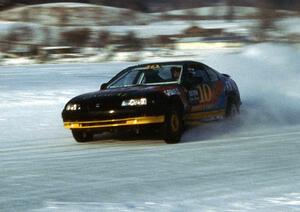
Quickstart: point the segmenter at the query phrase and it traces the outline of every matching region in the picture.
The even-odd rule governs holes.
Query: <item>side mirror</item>
[[[107,89],[108,83],[104,83],[100,86],[100,90],[103,90]]]

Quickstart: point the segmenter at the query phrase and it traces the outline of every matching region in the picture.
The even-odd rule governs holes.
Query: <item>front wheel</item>
[[[75,140],[80,143],[91,141],[93,140],[93,133],[85,131],[79,130],[72,130],[72,134]]]
[[[183,123],[181,114],[179,110],[177,109],[173,109],[168,113],[166,114],[165,121],[163,125],[163,138],[167,144],[174,144],[179,142],[180,141],[183,129]]]

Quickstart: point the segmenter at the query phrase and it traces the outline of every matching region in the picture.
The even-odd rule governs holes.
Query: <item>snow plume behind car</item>
[[[240,54],[222,55],[214,55],[203,60],[209,65],[214,64],[215,68],[229,74],[235,79],[239,86],[243,104],[241,108],[241,113],[239,119],[216,124],[210,124],[207,126],[201,126],[186,136],[187,140],[192,139],[203,139],[213,136],[227,135],[231,132],[246,132],[250,130],[263,131],[273,127],[283,127],[293,125],[300,125],[300,119],[300,53],[298,49],[292,46],[286,45],[277,45],[268,43],[266,44],[260,44],[246,47]]]
[[[237,78],[241,87],[241,91],[245,97],[245,108],[248,115],[244,122],[247,122],[255,124],[268,124],[275,125],[296,124],[300,123],[300,68],[300,55],[297,49],[289,46],[279,45],[275,46],[268,44],[263,44],[249,47],[240,55],[236,57],[229,56],[228,60],[237,61],[230,64],[232,75]]]

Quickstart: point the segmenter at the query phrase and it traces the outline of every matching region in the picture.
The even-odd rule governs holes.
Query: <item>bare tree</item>
[[[110,44],[111,38],[111,33],[108,31],[101,31],[100,33],[99,31],[96,42],[96,46],[102,48]]]
[[[31,28],[27,26],[20,26],[22,27],[18,27],[9,32],[4,39],[9,42],[15,43],[16,42],[22,42],[27,43],[31,40],[33,36],[33,32]]]
[[[260,5],[260,6],[258,14],[259,21],[260,19],[258,30],[257,28],[257,33],[256,33],[260,41],[261,40],[266,40],[268,36],[268,32],[277,30],[276,29],[276,27],[275,23],[279,16],[279,14],[276,9],[272,0],[263,0]]]
[[[30,15],[29,10],[25,8],[21,13],[21,20],[25,22],[31,21],[30,20]]]
[[[44,40],[43,38],[43,43],[45,46],[49,46],[51,43],[51,38],[50,29],[48,27],[44,27],[43,30]]]
[[[168,48],[173,49],[175,48],[174,41],[170,36],[166,35],[160,35],[156,37],[155,42],[155,43],[159,44],[159,46]]]
[[[70,31],[62,32],[61,35],[63,43],[74,46],[78,47],[82,47],[86,45],[90,38],[91,33],[89,28],[82,28],[80,29],[75,29]]]
[[[226,20],[233,20],[235,16],[235,10],[234,8],[235,4],[235,0],[226,0],[227,9],[225,17]]]
[[[63,8],[54,8],[54,11],[56,15],[57,13],[58,21],[58,25],[63,26],[68,25],[68,21],[69,21],[68,15],[65,9]]]
[[[123,43],[126,48],[132,50],[138,51],[142,49],[143,48],[143,44],[142,40],[138,38],[134,32],[130,31],[123,37]]]
[[[10,31],[3,39],[3,44],[1,44],[1,46],[0,51],[5,52],[13,51],[17,49],[19,45],[24,47],[24,49],[28,49],[27,55],[28,54],[36,54],[36,52],[34,49],[36,46],[32,44],[33,36],[34,35],[32,29],[28,26],[20,26],[22,27],[18,27]]]
[[[185,14],[184,14],[187,20],[192,20],[190,21],[195,20],[199,17],[198,16],[197,12],[193,9],[189,9],[187,10],[186,10]]]
[[[127,10],[123,10],[125,11],[121,12],[120,16],[121,20],[125,21],[128,25],[128,21],[129,23],[133,23],[137,20],[137,16],[135,11]]]

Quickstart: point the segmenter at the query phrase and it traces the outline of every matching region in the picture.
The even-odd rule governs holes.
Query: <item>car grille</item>
[[[113,110],[120,109],[121,107],[122,100],[121,100],[117,98],[106,98],[98,101],[97,100],[93,101],[91,101],[82,105],[82,109],[85,111],[90,112],[101,111],[105,111],[115,109]]]

